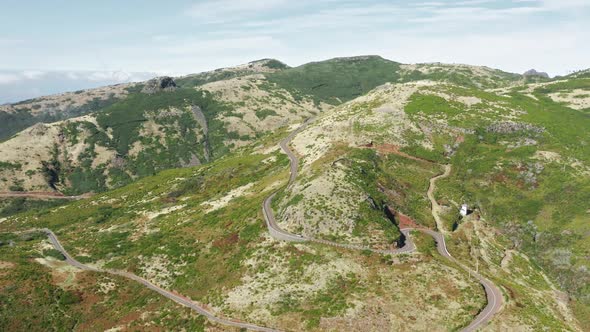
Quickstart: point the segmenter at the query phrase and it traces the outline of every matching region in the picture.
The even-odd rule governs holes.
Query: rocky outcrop
[[[166,76],[158,77],[150,80],[146,82],[141,92],[147,94],[151,94],[164,91],[174,91],[177,87],[176,83],[172,77]]]
[[[497,122],[490,125],[486,128],[487,133],[488,132],[500,134],[512,134],[520,132],[529,132],[537,134],[540,134],[544,132],[544,129],[527,123],[523,123],[506,121],[504,122]]]
[[[523,74],[524,77],[533,77],[550,78],[549,75],[545,72],[539,72],[534,69],[530,69]]]

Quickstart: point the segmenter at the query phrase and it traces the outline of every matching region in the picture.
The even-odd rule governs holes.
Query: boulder
[[[550,78],[549,75],[545,72],[539,72],[534,69],[530,69],[523,74],[524,77],[533,77]]]
[[[164,91],[171,91],[176,90],[177,86],[173,78],[168,76],[164,76],[162,77],[158,77],[150,80],[146,82],[141,92],[147,94],[151,94]]]

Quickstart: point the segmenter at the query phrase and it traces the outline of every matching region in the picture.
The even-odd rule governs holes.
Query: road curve
[[[263,213],[270,235],[279,240],[297,242],[309,241],[337,247],[355,250],[369,250],[373,252],[384,254],[394,254],[409,253],[415,251],[415,246],[411,240],[409,233],[413,230],[421,231],[433,237],[437,244],[437,250],[440,255],[454,262],[475,277],[483,286],[487,295],[488,304],[470,325],[463,330],[469,332],[474,331],[489,321],[494,314],[499,310],[502,304],[502,295],[498,288],[490,281],[459,262],[448,252],[443,234],[432,230],[417,228],[407,228],[401,229],[407,240],[404,247],[390,250],[380,250],[358,245],[343,244],[325,240],[306,237],[290,233],[281,229],[276,223],[271,206],[272,200],[278,192],[275,192],[265,199],[262,206]],[[50,229],[45,228],[40,230],[34,229],[25,232],[43,231],[48,237],[54,248],[64,255],[66,263],[83,270],[118,275],[137,282],[169,299],[189,308],[215,322],[223,325],[256,331],[273,332],[280,330],[260,326],[217,316],[203,306],[183,296],[161,288],[145,279],[125,271],[106,269],[101,269],[83,264],[73,258],[63,247],[57,237]],[[288,156],[290,160],[290,175],[288,186],[294,182],[298,173],[299,160],[287,146],[295,135],[304,129],[313,120],[310,119],[280,142],[280,147]],[[437,221],[437,226],[442,223],[438,214],[438,205],[434,198],[435,180],[448,176],[451,170],[450,165],[446,165],[444,173],[431,179],[428,191],[428,196],[431,201],[433,215]]]
[[[434,191],[436,187],[436,181],[449,176],[451,172],[451,165],[448,164],[444,166],[444,172],[430,179],[430,184],[428,190],[427,195],[431,203],[432,214],[435,220],[439,232],[427,229],[417,228],[407,228],[400,230],[407,238],[405,246],[401,248],[388,250],[379,250],[357,245],[343,244],[325,240],[312,238],[290,233],[280,228],[276,222],[271,206],[272,202],[278,191],[272,194],[264,200],[262,208],[269,233],[276,239],[285,241],[300,242],[306,241],[319,243],[332,246],[355,250],[369,250],[373,252],[385,254],[394,254],[409,253],[415,250],[415,246],[411,240],[410,235],[410,231],[415,230],[420,231],[433,237],[436,243],[439,254],[460,266],[464,270],[479,281],[485,290],[487,299],[487,305],[468,326],[461,331],[468,332],[475,331],[491,320],[494,314],[500,310],[502,305],[502,293],[492,282],[455,259],[449,252],[446,246],[444,234],[445,230],[439,214],[440,207],[434,197]],[[289,144],[294,137],[311,123],[314,119],[309,119],[280,142],[280,147],[287,155],[290,160],[290,176],[287,187],[291,185],[296,179],[298,174],[299,160],[295,154],[289,149]]]
[[[408,253],[415,250],[415,246],[409,239],[409,232],[413,229],[402,229],[401,232],[405,235],[408,240],[403,248],[391,249],[376,249],[360,245],[346,244],[320,239],[313,238],[290,233],[280,228],[276,221],[271,205],[274,198],[279,191],[273,193],[263,201],[262,210],[268,230],[272,237],[278,240],[294,242],[311,242],[320,243],[326,245],[354,250],[366,250],[377,253],[384,254],[395,254]],[[298,176],[299,160],[297,156],[291,151],[288,145],[295,136],[304,129],[312,122],[314,118],[310,118],[285,138],[279,142],[281,148],[287,155],[290,161],[290,175],[287,187],[291,185]]]
[[[489,322],[496,313],[500,311],[503,301],[503,297],[499,288],[491,281],[462,263],[450,255],[446,247],[444,235],[446,231],[439,214],[440,206],[433,195],[436,188],[436,181],[448,177],[451,172],[451,165],[448,164],[444,166],[444,172],[437,176],[431,178],[427,194],[431,204],[431,210],[439,232],[429,231],[425,231],[435,238],[439,253],[455,263],[472,276],[482,285],[485,291],[487,300],[487,305],[477,316],[463,331],[468,332],[476,331],[476,330]]]
[[[88,271],[107,273],[113,275],[118,275],[137,282],[169,299],[189,308],[206,317],[210,320],[217,323],[228,326],[248,329],[253,331],[272,332],[281,331],[274,329],[220,317],[197,303],[185,297],[167,290],[163,289],[147,280],[128,272],[116,270],[95,268],[81,263],[73,258],[63,247],[55,234],[47,228],[40,230],[46,233],[54,248],[59,251],[64,255],[66,263],[77,268]]]

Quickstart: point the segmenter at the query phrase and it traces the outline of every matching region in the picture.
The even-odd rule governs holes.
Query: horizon
[[[590,48],[584,31],[590,30],[590,2],[582,0],[509,0],[394,1],[376,0],[363,1],[303,0],[296,3],[285,0],[246,0],[238,2],[227,0],[178,1],[173,4],[163,4],[157,1],[131,1],[123,3],[110,0],[99,3],[82,3],[69,0],[60,0],[57,4],[37,1],[5,5],[0,17],[7,26],[20,26],[19,30],[0,33],[0,46],[11,51],[0,54],[0,104],[46,95],[119,83],[138,81],[161,75],[180,76],[248,63],[254,59],[274,58],[294,67],[310,62],[359,54],[376,54],[392,61],[410,64],[434,62],[483,66],[521,74],[530,69],[546,72],[554,77],[589,68]],[[28,25],[21,25],[25,17]]]
[[[36,80],[37,84],[49,84],[47,93],[40,92],[41,90],[34,91],[30,96],[18,99],[10,100],[2,100],[3,94],[0,90],[0,105],[4,105],[16,103],[30,99],[50,95],[75,92],[75,91],[92,89],[110,85],[144,82],[153,78],[161,76],[171,76],[175,78],[191,75],[214,71],[218,69],[229,68],[268,59],[277,60],[292,68],[305,65],[310,63],[326,61],[341,58],[350,58],[368,56],[376,56],[391,61],[406,65],[421,64],[432,64],[461,65],[483,67],[500,70],[509,73],[522,75],[524,71],[520,73],[508,71],[498,68],[481,65],[465,63],[453,63],[437,61],[425,62],[405,63],[376,54],[357,54],[359,55],[341,56],[315,60],[297,65],[292,65],[280,59],[272,58],[264,58],[252,60],[247,62],[230,65],[223,67],[212,68],[197,72],[178,74],[139,72],[132,72],[116,71],[110,72],[90,71],[68,71],[64,70],[46,71],[27,70],[23,72],[29,83]],[[66,79],[62,81],[66,84],[57,88],[54,93],[50,86],[61,79]],[[549,74],[551,78],[562,76],[576,72],[573,70],[563,75],[553,75]],[[542,72],[544,71],[537,68],[530,68],[526,70],[532,69]],[[582,68],[576,71],[586,70],[590,68]],[[0,79],[3,73],[0,69]]]

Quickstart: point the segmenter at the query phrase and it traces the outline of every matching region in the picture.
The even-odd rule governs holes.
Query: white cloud
[[[0,73],[0,85],[9,84],[23,80],[22,79],[19,75],[8,73]]]
[[[21,75],[25,78],[29,80],[34,80],[39,79],[45,75],[46,73],[47,72],[36,70],[26,70],[21,73]]]
[[[551,10],[561,10],[579,8],[590,8],[590,1],[586,0],[539,0],[538,3],[544,8]]]
[[[207,23],[219,23],[231,21],[242,18],[246,16],[274,9],[279,8],[289,3],[289,0],[210,0],[195,4],[186,10],[186,14],[192,17]]]
[[[12,68],[58,68],[69,72],[67,80],[107,80],[117,82],[143,77],[130,73],[147,71],[163,73],[186,74],[244,63],[258,58],[275,57],[294,65],[330,57],[360,54],[382,54],[392,59],[408,62],[425,61],[469,62],[520,71],[521,65],[513,65],[519,63],[531,63],[530,67],[556,72],[569,66],[582,67],[590,55],[584,33],[589,30],[590,22],[586,22],[590,0],[506,0],[501,2],[489,0],[432,0],[416,1],[360,0],[195,0],[192,6],[177,9],[177,20],[165,28],[149,22],[131,28],[143,32],[138,34],[117,30],[117,38],[101,38],[99,43],[77,43],[53,45],[42,52],[35,52],[46,44],[27,41],[27,48],[12,47],[13,52],[0,53],[0,64]],[[513,39],[513,32],[523,33]],[[572,40],[576,40],[577,45],[572,47]],[[80,72],[79,68],[93,72]],[[510,53],[512,48],[519,51]]]
[[[266,47],[270,48],[282,46],[279,42],[272,37],[268,36],[250,36],[248,37],[211,39],[207,40],[193,39],[194,38],[188,39],[172,41],[162,48],[162,52],[166,54],[181,55],[204,56],[213,56],[217,55],[221,52],[228,52],[249,50],[262,48]]]

